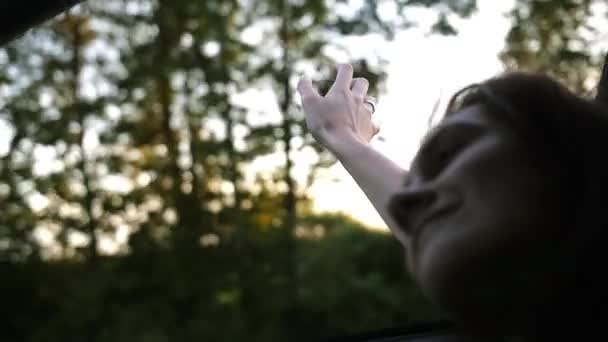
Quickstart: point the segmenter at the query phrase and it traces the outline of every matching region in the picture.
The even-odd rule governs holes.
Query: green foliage
[[[4,304],[0,313],[3,329],[0,335],[3,341],[107,341],[196,341],[200,340],[227,341],[258,341],[279,340],[308,341],[327,336],[401,324],[409,320],[437,316],[431,306],[422,299],[403,269],[401,248],[388,234],[368,231],[343,216],[306,218],[319,231],[322,222],[328,223],[326,235],[297,239],[297,303],[294,308],[298,320],[291,331],[285,331],[280,314],[288,299],[284,296],[285,275],[282,271],[282,261],[276,252],[280,247],[272,233],[251,235],[253,248],[235,254],[236,245],[222,239],[217,246],[199,249],[185,259],[175,252],[156,249],[146,253],[134,253],[126,257],[103,257],[96,266],[65,261],[51,263],[7,264],[0,265],[3,282],[0,288],[0,299]],[[246,262],[247,267],[237,266]]]
[[[592,19],[600,20],[608,15],[603,1],[590,0],[534,1],[518,1],[510,14],[513,23],[507,37],[507,45],[501,56],[508,69],[513,70],[523,70],[548,74],[557,78],[573,90],[583,94],[589,94],[593,92],[601,71],[601,64],[606,51],[602,51],[602,38],[600,28],[592,26]]]

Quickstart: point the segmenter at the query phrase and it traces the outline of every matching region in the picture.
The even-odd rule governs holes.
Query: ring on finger
[[[372,114],[375,113],[376,108],[375,99],[372,97],[366,97],[366,100],[365,98],[364,103],[369,104],[371,107],[371,112]]]

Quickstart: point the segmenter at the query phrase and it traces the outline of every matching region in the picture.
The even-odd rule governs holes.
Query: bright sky
[[[444,105],[452,94],[466,85],[486,79],[503,71],[502,65],[498,59],[498,54],[503,48],[506,35],[511,24],[505,15],[513,6],[513,1],[500,1],[478,0],[479,10],[471,19],[459,21],[459,35],[454,37],[426,36],[426,29],[410,29],[400,33],[393,42],[372,47],[377,51],[382,51],[384,56],[390,61],[386,91],[379,98],[376,114],[381,122],[381,134],[385,139],[384,143],[378,140],[371,141],[373,146],[406,169],[414,155],[420,140],[427,130],[429,116],[435,103],[440,96]],[[385,224],[355,182],[340,165],[335,165],[312,190],[316,210],[342,211],[375,227],[387,229]],[[352,49],[369,49],[360,40]]]
[[[372,142],[373,146],[406,169],[416,150],[420,140],[427,130],[428,117],[440,95],[443,103],[459,89],[471,83],[486,79],[501,72],[502,66],[497,56],[504,46],[504,39],[510,24],[504,14],[513,7],[513,0],[503,1],[478,0],[479,11],[471,18],[457,21],[460,35],[453,37],[427,36],[428,28],[437,14],[431,11],[414,9],[408,10],[407,16],[420,22],[420,28],[411,28],[399,33],[394,41],[388,42],[372,37],[354,37],[343,40],[350,55],[337,53],[338,62],[349,62],[353,58],[377,53],[389,60],[386,93],[380,94],[376,115],[381,122],[381,135],[385,138],[384,142],[377,140]],[[386,229],[383,222],[363,193],[340,164],[323,173],[310,193],[315,203],[315,208],[320,211],[341,211],[375,227]],[[271,89],[263,90],[252,90],[241,99],[253,110],[263,112],[265,117],[281,118]],[[251,174],[257,170],[267,170],[284,166],[284,157],[275,155],[261,158],[249,170]],[[315,157],[305,153],[296,154],[296,169],[294,173],[299,179],[303,179],[307,171],[306,165]],[[9,129],[0,119],[0,155],[6,153]],[[119,180],[113,179],[110,183],[117,184]]]

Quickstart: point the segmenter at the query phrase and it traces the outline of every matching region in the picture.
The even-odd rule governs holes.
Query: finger
[[[297,88],[303,101],[303,102],[308,100],[311,99],[317,99],[321,97],[317,90],[313,87],[312,82],[310,79],[306,78],[302,78],[299,82]]]
[[[351,89],[354,95],[362,100],[366,98],[365,97],[369,88],[369,82],[364,78],[354,78],[352,82]]]
[[[372,136],[373,136],[377,135],[380,131],[380,125],[378,123],[372,122],[373,132]]]
[[[353,67],[349,64],[339,64],[337,70],[337,75],[335,81],[330,90],[330,91],[350,89],[351,84],[353,75]]]

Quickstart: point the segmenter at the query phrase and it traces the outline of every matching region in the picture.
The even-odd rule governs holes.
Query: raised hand
[[[341,149],[348,147],[354,140],[367,143],[379,132],[379,127],[372,122],[373,106],[368,103],[367,93],[369,84],[365,78],[353,78],[353,67],[348,64],[342,64],[338,66],[336,79],[328,92],[325,96],[321,96],[313,86],[311,81],[305,78],[301,79],[298,85],[298,90],[301,95],[303,107],[306,115],[306,124],[312,135],[322,144],[331,151],[335,153],[340,153]]]

